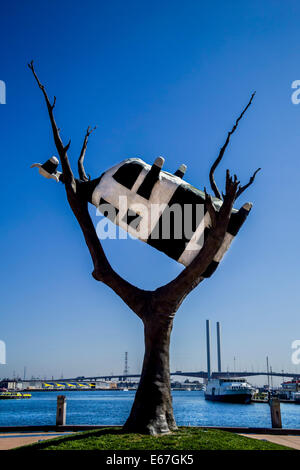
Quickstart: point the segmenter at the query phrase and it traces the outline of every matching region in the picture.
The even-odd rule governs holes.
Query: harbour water
[[[33,392],[30,400],[0,400],[0,426],[35,425],[48,425],[55,424],[57,395],[63,393],[67,398],[67,424],[122,425],[129,414],[134,397],[135,391],[97,391],[71,392],[66,391],[62,392]],[[259,403],[254,403],[247,405],[233,404],[205,401],[203,391],[173,391],[173,403],[176,420],[178,425],[211,426],[234,426],[271,427],[269,404]],[[300,405],[281,403],[281,408],[283,428],[300,428]]]

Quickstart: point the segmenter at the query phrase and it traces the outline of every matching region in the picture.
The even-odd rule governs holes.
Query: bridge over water
[[[295,379],[300,380],[300,374],[291,373],[285,372],[278,372],[250,371],[227,371],[225,372],[212,372],[211,376],[212,378],[221,377],[242,377],[263,376],[287,378]],[[46,381],[57,382],[85,382],[108,381],[115,379],[119,381],[126,381],[127,379],[134,378],[139,379],[141,374],[116,374],[118,375],[113,375],[91,376],[87,377],[83,376],[71,378],[50,379],[46,379]],[[174,371],[176,372],[171,372],[171,376],[177,376],[197,378],[207,379],[208,375],[206,371],[193,371],[189,372],[183,371]],[[30,379],[22,380],[22,382],[26,382],[43,381],[40,377],[35,379]]]

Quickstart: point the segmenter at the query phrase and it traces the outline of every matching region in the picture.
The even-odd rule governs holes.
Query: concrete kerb
[[[62,425],[58,426],[54,425],[32,425],[28,426],[0,426],[0,433],[20,433],[45,432],[80,432],[108,428],[123,427],[120,425]],[[252,434],[287,435],[291,435],[300,436],[300,429],[278,428],[265,428],[243,427],[196,426],[186,426],[188,427],[200,429],[208,429],[221,430],[241,434]]]

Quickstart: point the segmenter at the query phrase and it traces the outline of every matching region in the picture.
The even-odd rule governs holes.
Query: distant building
[[[22,389],[22,383],[15,380],[5,379],[4,379],[0,381],[0,388],[5,388],[11,390],[15,390]]]

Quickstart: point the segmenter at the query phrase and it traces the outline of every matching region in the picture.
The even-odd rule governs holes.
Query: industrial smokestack
[[[211,367],[210,348],[210,321],[208,320],[206,320],[206,331],[207,349],[207,378],[210,379],[211,375]]]
[[[218,367],[218,372],[221,372],[221,335],[220,326],[220,322],[218,322],[216,323],[217,333],[217,349]]]
[[[270,389],[270,382],[269,367],[269,363],[268,356],[266,357],[267,369],[267,373],[268,385],[268,389]]]

